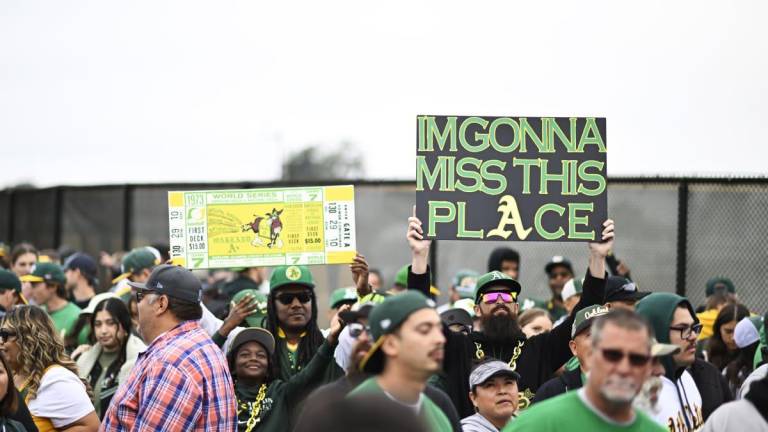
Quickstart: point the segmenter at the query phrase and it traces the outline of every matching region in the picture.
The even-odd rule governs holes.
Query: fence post
[[[688,207],[689,185],[687,179],[682,179],[678,187],[678,221],[677,244],[677,264],[676,293],[681,296],[686,297],[687,237],[688,213]]]
[[[62,240],[63,212],[63,188],[60,186],[55,188],[54,193],[54,215],[53,238],[53,248],[58,249],[61,245]]]
[[[14,225],[15,219],[15,197],[16,193],[15,189],[8,189],[8,220],[7,233],[6,238],[8,242],[10,247],[14,244],[15,238],[15,229]]]
[[[134,187],[130,185],[125,185],[123,189],[123,209],[122,244],[122,249],[125,251],[129,251],[130,247],[132,227],[132,217],[131,217],[133,202],[133,193]]]
[[[437,265],[438,259],[437,255],[438,253],[438,247],[437,249],[438,241],[433,239],[430,249],[429,254],[429,263],[431,274],[431,281],[434,286],[439,288],[437,280],[438,274],[438,263]]]

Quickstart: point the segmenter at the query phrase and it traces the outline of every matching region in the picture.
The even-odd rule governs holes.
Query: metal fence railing
[[[705,281],[716,274],[730,277],[734,282],[740,299],[757,312],[768,311],[768,296],[764,288],[768,279],[768,217],[768,178],[725,179],[706,178],[610,178],[608,192],[609,215],[616,220],[618,235],[614,253],[631,267],[633,277],[643,290],[678,292],[688,296],[694,304],[703,303]],[[55,248],[64,245],[96,255],[101,251],[126,250],[137,246],[168,241],[167,194],[169,190],[244,188],[268,186],[299,186],[284,183],[213,184],[189,184],[93,186],[0,190],[0,240],[11,244],[29,240],[39,248]],[[415,198],[415,183],[402,181],[342,181],[321,182],[325,184],[356,184],[357,248],[367,256],[372,266],[381,270],[387,283],[391,283],[397,269],[408,262],[409,252],[404,239],[406,222]],[[586,245],[577,243],[473,242],[442,241],[435,245],[432,263],[438,285],[445,292],[454,273],[463,267],[485,272],[488,254],[495,246],[506,245],[518,249],[522,258],[520,279],[527,297],[545,297],[547,293],[544,265],[552,255],[563,255],[571,259],[578,274],[586,268]],[[352,284],[345,266],[327,266],[315,269],[319,290],[326,292],[335,287]]]

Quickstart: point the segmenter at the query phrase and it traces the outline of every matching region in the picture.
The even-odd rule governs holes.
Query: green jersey
[[[419,415],[428,426],[431,432],[441,432],[452,431],[453,429],[450,421],[440,408],[428,397],[423,392],[421,396],[422,402],[419,411]],[[385,394],[384,390],[380,387],[375,376],[366,380],[349,393],[348,397],[353,397],[356,395],[376,393]]]
[[[68,302],[65,307],[52,312],[47,311],[54,324],[58,334],[62,336],[62,340],[73,331],[73,327],[79,316],[81,309],[77,307],[74,303]]]
[[[643,413],[636,410],[634,420],[626,424],[622,424],[612,421],[601,414],[586,401],[585,389],[569,392],[538,404],[534,404],[504,428],[502,432],[532,431],[543,432],[567,430],[573,432],[613,431],[622,432],[663,432],[667,430]]]
[[[575,370],[580,368],[580,363],[579,359],[575,356],[574,355],[564,366],[564,367],[566,371],[570,371]]]

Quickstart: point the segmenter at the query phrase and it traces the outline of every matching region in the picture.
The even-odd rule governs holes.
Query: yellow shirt
[[[698,339],[699,340],[707,339],[713,335],[713,326],[716,319],[719,313],[718,309],[711,309],[704,312],[697,314],[699,320],[703,327]]]

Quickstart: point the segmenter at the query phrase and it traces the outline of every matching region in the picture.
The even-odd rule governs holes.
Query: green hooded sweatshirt
[[[661,343],[670,343],[670,327],[674,317],[674,313],[678,306],[684,306],[689,310],[694,320],[698,323],[695,311],[691,304],[687,299],[676,294],[663,292],[661,293],[653,293],[645,297],[636,304],[635,311],[648,320],[654,332],[656,339]],[[666,371],[665,375],[674,382],[678,378],[677,369],[671,356],[666,356],[661,359]]]

